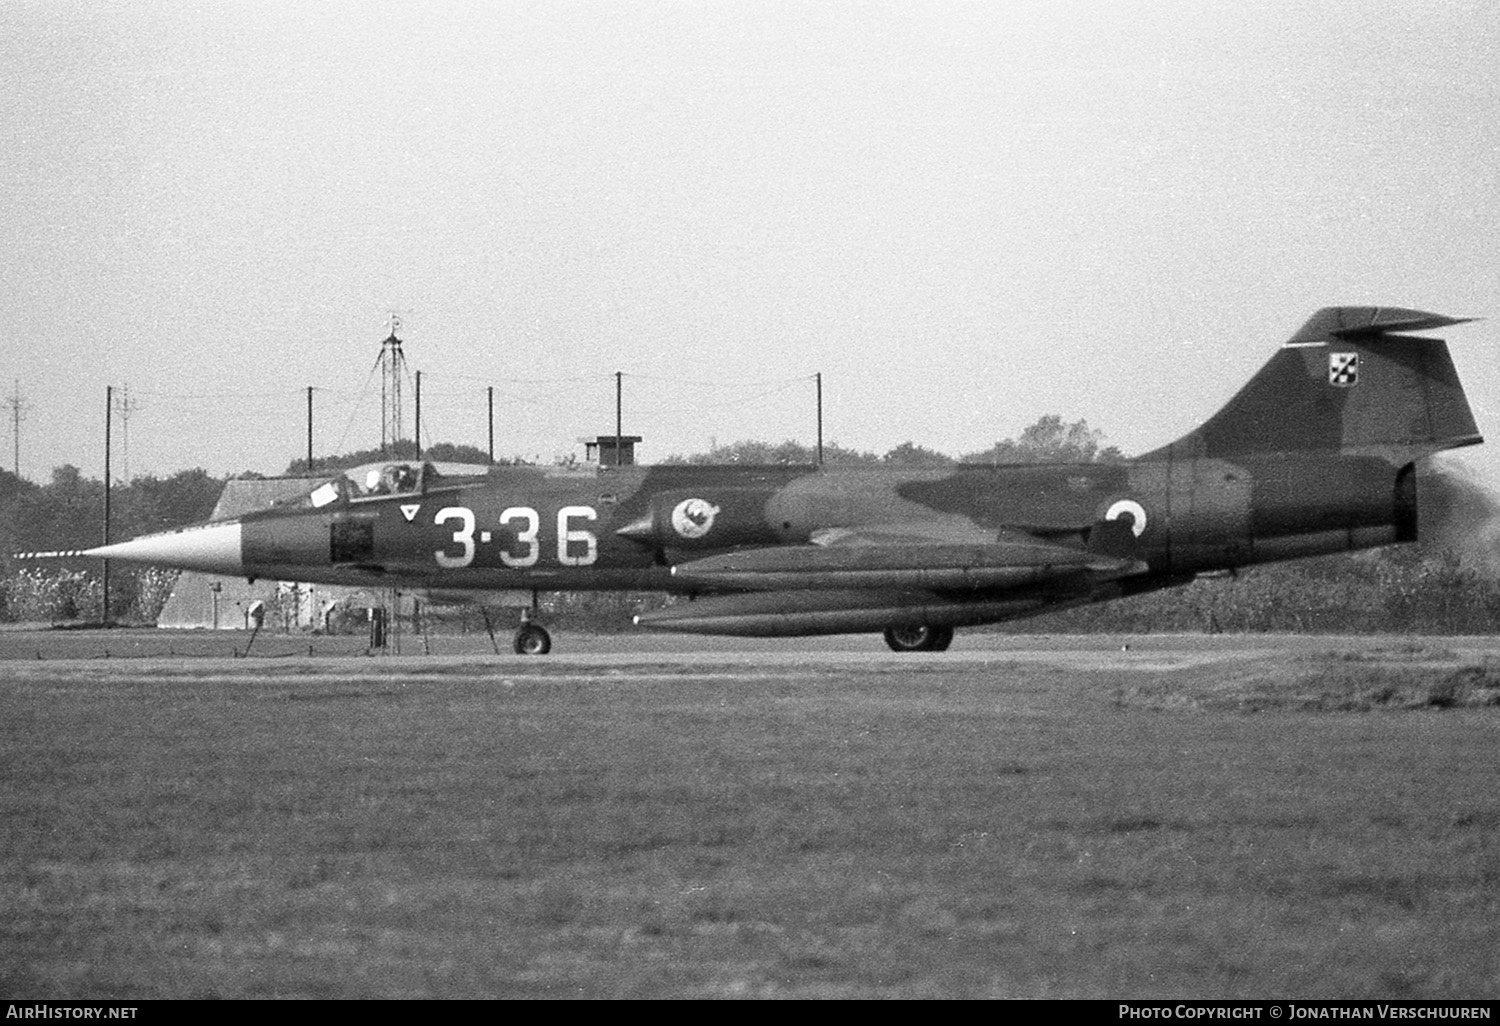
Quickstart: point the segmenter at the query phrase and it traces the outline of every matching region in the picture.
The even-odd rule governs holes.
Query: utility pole
[[[622,463],[623,432],[622,427],[622,372],[617,371],[615,375],[616,383],[616,432],[614,448],[614,465],[619,467]]]
[[[314,469],[313,444],[313,386],[307,386],[306,391],[307,421],[307,471],[310,476]]]
[[[494,465],[494,389],[492,385],[487,388],[488,400],[488,444],[489,464]]]
[[[422,373],[419,369],[415,374],[415,417],[414,438],[416,450],[416,460],[420,462],[422,457],[421,436],[421,379]]]
[[[817,430],[817,464],[822,467],[824,461],[823,450],[823,420],[822,397],[822,374],[818,371],[815,375],[816,385],[816,408]]]
[[[112,415],[114,404],[112,386],[106,386],[106,404],[104,478],[103,545],[108,546],[111,541],[111,438]],[[110,621],[109,607],[110,589],[110,560],[104,559],[102,571],[102,608],[101,623],[107,625]]]

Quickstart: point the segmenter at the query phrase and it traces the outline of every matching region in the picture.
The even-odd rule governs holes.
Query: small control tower
[[[602,466],[627,466],[635,464],[634,446],[642,441],[642,436],[600,435],[593,438],[583,438],[579,440],[585,445],[585,462]]]

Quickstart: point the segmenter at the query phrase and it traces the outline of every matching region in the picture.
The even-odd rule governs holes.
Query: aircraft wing
[[[829,529],[813,534],[811,545],[752,549],[682,563],[671,568],[675,581],[708,591],[859,590],[883,591],[916,589],[927,591],[978,590],[993,591],[1051,582],[1076,581],[1081,589],[1103,582],[1146,572],[1149,567],[1133,554],[1086,550],[1055,544],[1017,531],[973,533],[946,522],[898,524]]]

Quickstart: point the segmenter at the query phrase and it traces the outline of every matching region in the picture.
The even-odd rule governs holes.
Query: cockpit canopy
[[[391,462],[364,465],[347,470],[338,476],[322,483],[297,504],[319,508],[344,500],[356,502],[370,499],[422,494],[439,475],[431,463]]]
[[[393,461],[361,465],[344,471],[318,485],[305,495],[289,501],[285,505],[318,509],[340,502],[363,502],[377,499],[425,494],[442,482],[456,484],[455,478],[483,476],[490,470],[487,466],[450,463],[438,465],[430,462]]]
[[[356,491],[351,498],[363,498],[417,494],[422,490],[420,486],[423,477],[433,469],[427,464],[418,465],[409,463],[388,463],[357,468],[346,475],[346,479],[351,480]]]

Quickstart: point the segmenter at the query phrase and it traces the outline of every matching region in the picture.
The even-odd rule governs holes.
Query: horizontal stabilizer
[[[1287,345],[1306,345],[1338,339],[1372,338],[1383,335],[1411,331],[1422,331],[1471,322],[1477,318],[1460,318],[1409,309],[1389,307],[1329,307],[1318,310],[1289,341]]]

